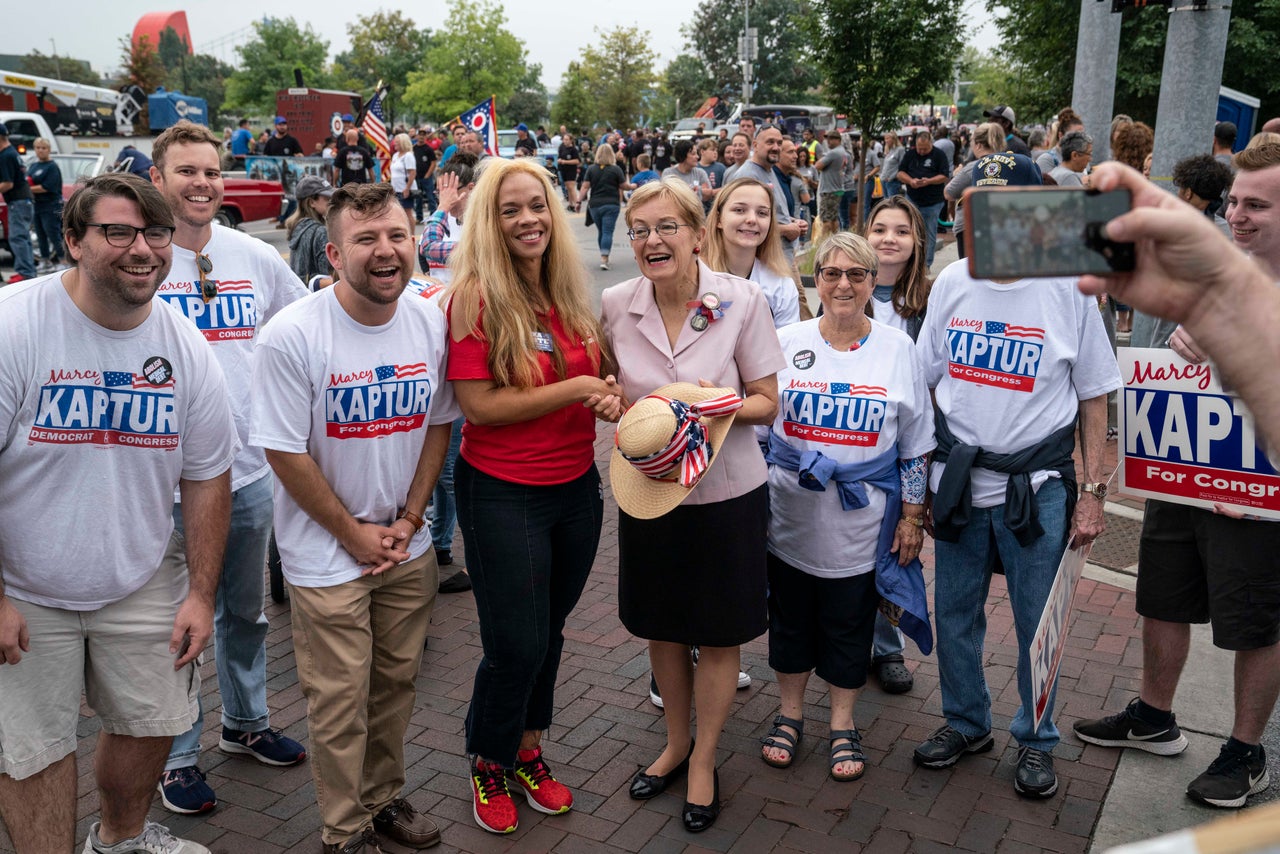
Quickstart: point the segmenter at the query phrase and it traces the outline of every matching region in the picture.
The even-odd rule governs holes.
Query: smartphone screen
[[[1100,238],[1099,226],[1131,209],[1131,197],[1127,189],[1102,193],[1084,189],[1022,187],[1014,188],[971,189],[964,195],[967,251],[970,273],[974,278],[997,279],[1111,274],[1133,269],[1133,245],[1113,243]]]

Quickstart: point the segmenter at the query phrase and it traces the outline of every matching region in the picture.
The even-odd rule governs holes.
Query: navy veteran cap
[[[990,154],[979,158],[974,165],[974,187],[1039,186],[1043,183],[1041,172],[1034,162],[1027,156],[1010,152]]]

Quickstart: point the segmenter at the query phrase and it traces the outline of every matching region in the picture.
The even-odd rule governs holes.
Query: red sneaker
[[[569,811],[573,803],[573,793],[563,784],[555,780],[542,756],[542,749],[538,747],[531,750],[519,750],[517,756],[517,760],[514,771],[508,773],[509,778],[515,783],[534,809],[545,814],[555,815]]]
[[[506,834],[515,831],[518,825],[517,810],[514,802],[509,793],[504,769],[495,763],[485,763],[477,761],[471,767],[473,795],[473,815],[476,822],[482,829],[493,833]]]

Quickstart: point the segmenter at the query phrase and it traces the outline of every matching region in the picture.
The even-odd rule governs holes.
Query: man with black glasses
[[[226,377],[240,444],[231,472],[232,521],[216,602],[216,659],[222,702],[220,750],[244,754],[272,767],[294,765],[306,756],[300,743],[270,728],[266,698],[265,645],[268,623],[263,611],[263,575],[272,523],[271,473],[262,451],[248,446],[249,393],[254,341],[259,328],[283,307],[307,294],[302,284],[274,248],[241,232],[212,223],[224,197],[216,137],[207,128],[184,121],[168,129],[154,141],[152,179],[172,210],[176,224],[172,269],[160,284],[159,295],[188,318],[211,345]],[[164,806],[174,813],[205,813],[216,806],[216,797],[196,765],[199,755],[200,720],[175,741],[160,784]],[[180,502],[172,507],[175,524],[182,532],[184,516]]]
[[[101,723],[93,766],[102,818],[91,827],[85,852],[167,851],[173,854],[208,854],[205,847],[179,838],[146,818],[172,739],[198,719],[199,676],[195,661],[213,634],[215,591],[228,528],[231,467],[237,440],[222,372],[203,336],[154,298],[171,265],[174,218],[157,189],[136,175],[110,174],[92,179],[70,199],[64,213],[65,238],[74,269],[4,289],[0,302],[0,430],[12,439],[0,451],[0,490],[23,499],[0,502],[0,755],[0,814],[18,853],[74,850],[77,795],[77,729],[82,691]],[[184,548],[170,515],[175,489],[190,513]]]

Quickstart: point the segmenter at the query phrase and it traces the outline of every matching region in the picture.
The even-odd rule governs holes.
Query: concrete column
[[[1081,8],[1073,90],[1071,106],[1083,119],[1086,132],[1093,136],[1093,162],[1098,163],[1110,159],[1109,130],[1113,112],[1116,72],[1122,15],[1112,13],[1110,0],[1081,0]]]
[[[1204,10],[1192,10],[1190,0],[1176,0],[1170,10],[1155,134],[1151,180],[1170,190],[1173,165],[1186,157],[1211,151],[1219,88],[1221,83],[1230,17],[1230,0],[1211,0]]]

